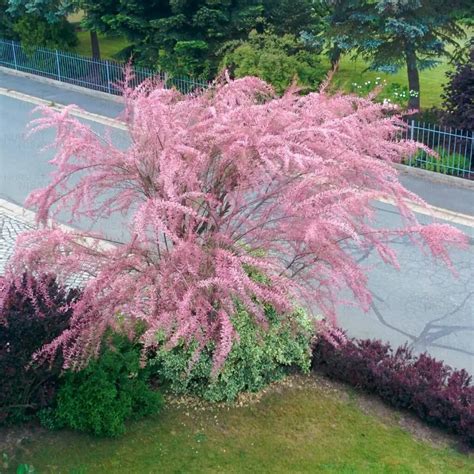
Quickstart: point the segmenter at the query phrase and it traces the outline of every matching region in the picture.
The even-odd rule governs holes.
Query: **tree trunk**
[[[100,50],[98,37],[97,32],[93,31],[90,31],[90,35],[91,47],[92,57],[95,59],[100,59]]]
[[[337,66],[339,62],[341,57],[342,51],[337,45],[333,45],[329,52],[329,56],[332,70],[334,70]]]
[[[408,46],[405,51],[407,68],[408,80],[409,95],[408,106],[409,109],[420,109],[420,91],[419,72],[417,66],[417,62],[415,50]],[[415,95],[411,94],[415,93]]]

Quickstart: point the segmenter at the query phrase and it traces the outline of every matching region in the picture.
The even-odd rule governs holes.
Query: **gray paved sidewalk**
[[[122,104],[113,100],[95,97],[87,94],[74,91],[58,86],[41,82],[33,78],[17,76],[4,71],[0,71],[0,87],[19,92],[63,105],[74,104],[78,105],[79,107],[92,113],[99,114],[107,117],[116,118],[123,109]]]

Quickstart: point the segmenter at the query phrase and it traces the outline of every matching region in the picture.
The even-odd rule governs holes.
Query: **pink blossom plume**
[[[130,216],[130,242],[112,248],[86,244],[82,237],[50,226],[20,236],[10,268],[11,275],[53,273],[62,281],[82,271],[90,274],[82,299],[75,304],[71,327],[41,351],[45,357],[62,348],[66,367],[80,367],[96,354],[104,331],[126,325],[131,332],[139,320],[146,328],[141,338],[146,349],[157,344],[157,333],[164,335],[169,348],[181,341],[197,341],[200,348],[211,340],[216,344],[214,367],[218,371],[237,337],[231,321],[238,304],[244,305],[260,325],[266,322],[262,303],[269,303],[282,313],[290,312],[296,303],[307,300],[318,306],[328,319],[334,318],[339,290],[347,286],[365,309],[371,303],[366,274],[342,243],[348,241],[362,249],[375,248],[386,263],[397,265],[396,255],[386,242],[393,236],[416,235],[415,242],[430,249],[434,256],[449,264],[447,244],[462,245],[466,237],[450,226],[420,226],[407,201],[422,202],[400,184],[392,163],[415,151],[418,144],[400,139],[404,124],[395,117],[387,117],[382,106],[359,97],[321,92],[300,96],[294,89],[277,98],[269,85],[255,77],[223,81],[208,90],[188,97],[149,82],[134,90],[125,88],[125,118],[132,143],[123,151],[69,114],[42,107],[42,117],[33,122],[33,131],[56,128],[54,171],[50,185],[31,194],[26,203],[37,210],[39,220],[43,223],[56,212],[68,211],[74,220],[85,216],[91,219],[121,213]],[[379,196],[396,203],[405,224],[401,229],[382,229],[372,224],[373,210],[370,202]]]

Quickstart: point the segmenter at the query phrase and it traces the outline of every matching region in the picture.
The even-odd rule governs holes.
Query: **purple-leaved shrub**
[[[423,420],[431,424],[443,427],[454,433],[459,434],[469,445],[474,445],[474,387],[471,383],[472,377],[464,370],[455,370],[425,353],[416,356],[406,345],[393,350],[388,343],[377,340],[361,340],[347,339],[336,345],[334,343],[334,336],[327,336],[328,330],[316,339],[313,348],[312,368],[333,378],[378,395],[386,402],[395,407],[409,410],[415,413]]]
[[[42,276],[35,278],[25,274],[19,279],[11,280],[0,278],[0,297],[3,301],[2,309],[0,313],[0,370],[1,378],[0,401],[0,423],[8,424],[26,420],[42,408],[49,406],[54,399],[59,385],[59,377],[62,370],[63,359],[59,352],[53,360],[34,362],[33,354],[52,341],[68,329],[72,311],[71,305],[79,295],[78,291],[62,289],[51,276]]]

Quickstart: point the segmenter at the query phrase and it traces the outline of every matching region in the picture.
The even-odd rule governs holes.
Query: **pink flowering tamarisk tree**
[[[55,168],[50,185],[30,195],[26,204],[36,209],[41,229],[20,235],[10,266],[11,275],[53,273],[62,281],[81,272],[90,274],[81,300],[75,303],[71,327],[41,351],[40,356],[52,355],[61,347],[67,367],[81,367],[95,355],[106,328],[127,327],[131,332],[139,320],[146,329],[141,337],[145,350],[156,344],[158,332],[170,348],[180,341],[198,341],[196,356],[209,341],[215,342],[214,369],[218,371],[237,336],[231,322],[237,304],[244,305],[258,324],[265,325],[264,304],[273,305],[282,315],[290,313],[295,304],[311,301],[329,318],[334,318],[340,290],[348,287],[362,307],[368,308],[371,299],[365,273],[344,244],[349,241],[364,250],[374,248],[385,262],[397,266],[396,256],[387,243],[390,238],[404,236],[449,264],[448,246],[464,244],[464,234],[447,225],[419,225],[407,202],[423,202],[400,184],[393,163],[416,151],[418,144],[400,139],[404,124],[377,104],[357,96],[329,95],[323,91],[302,96],[293,88],[279,98],[268,84],[252,76],[238,80],[222,80],[206,91],[187,96],[148,81],[134,89],[124,86],[125,110],[123,117],[132,142],[124,151],[70,115],[70,106],[59,113],[44,106],[41,117],[33,122],[34,131],[56,127],[56,155],[51,162]],[[106,217],[118,212],[129,216],[130,239],[123,244],[106,247],[83,236],[48,224],[49,218],[66,209],[74,219]],[[397,205],[404,224],[399,229],[383,229],[376,225],[371,200],[385,198]]]

